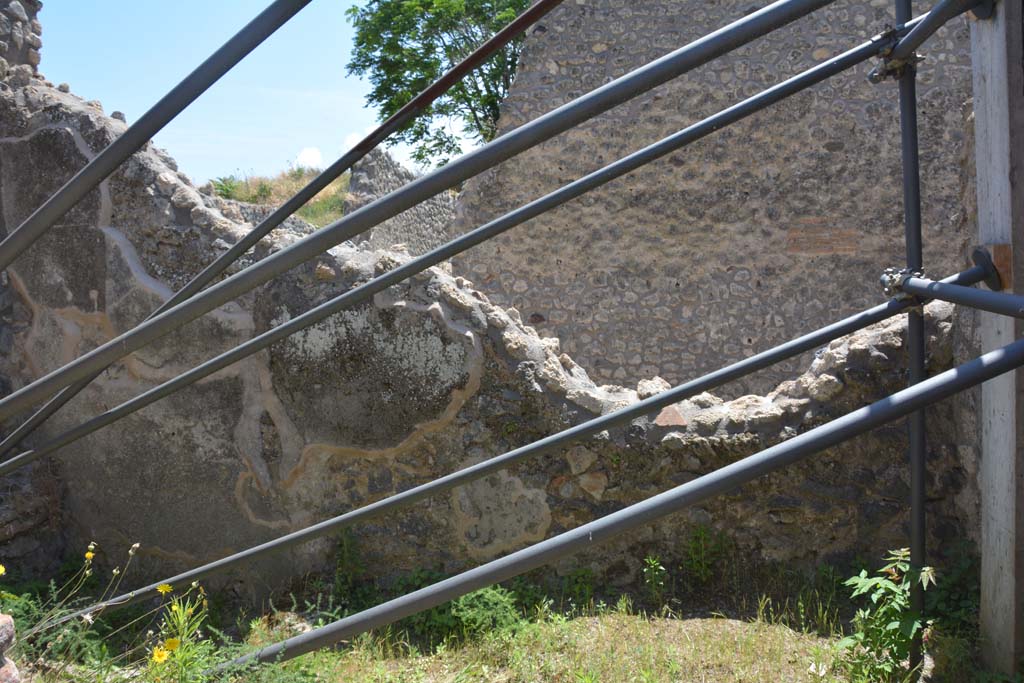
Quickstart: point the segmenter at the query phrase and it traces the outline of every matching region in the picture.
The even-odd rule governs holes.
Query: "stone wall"
[[[36,17],[42,7],[41,0],[0,0],[0,65],[0,77],[4,74],[10,66],[27,65],[33,69],[37,68],[40,62],[41,37],[42,27]]]
[[[409,209],[354,239],[356,243],[366,243],[375,249],[387,249],[400,244],[411,254],[419,255],[449,240],[449,227],[454,215],[454,194],[444,192]],[[385,150],[379,148],[372,151],[352,169],[349,186],[349,196],[345,205],[346,214],[410,183],[416,176],[393,159]]]
[[[667,157],[457,258],[453,265],[498,304],[514,307],[544,334],[560,337],[564,349],[597,380],[631,383],[657,375],[674,382],[690,378],[881,301],[877,280],[882,268],[904,263],[897,89],[893,82],[873,86],[864,78],[873,64],[865,64]],[[469,182],[460,200],[455,233],[467,230],[657,140],[866,39],[892,22],[890,1],[852,0],[838,3],[613,110]],[[531,30],[512,91],[503,106],[500,130],[507,131],[749,12],[753,5],[739,0],[634,3],[617,0],[576,0],[562,5]],[[964,265],[963,246],[974,235],[963,228],[964,109],[970,94],[968,29],[962,17],[927,42],[919,83],[926,265],[929,272],[942,277]],[[736,385],[735,393],[767,390],[808,360],[787,362]]]

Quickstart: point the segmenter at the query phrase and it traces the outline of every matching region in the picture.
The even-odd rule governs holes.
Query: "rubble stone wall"
[[[444,192],[413,207],[353,239],[358,243],[365,243],[375,249],[386,249],[402,244],[411,255],[419,255],[446,242],[449,238],[450,225],[454,217],[454,195],[449,192]],[[397,162],[384,149],[374,149],[352,169],[349,186],[349,197],[344,207],[347,214],[413,181],[416,176]]]
[[[874,86],[865,79],[873,61],[810,89],[467,252],[454,260],[454,268],[500,305],[513,306],[544,334],[560,337],[564,349],[598,381],[631,384],[658,374],[672,382],[683,381],[881,301],[877,280],[883,268],[904,263],[897,88],[893,81]],[[860,43],[893,22],[891,1],[852,0],[838,2],[610,111],[470,181],[460,199],[454,232],[462,233]],[[762,2],[576,0],[563,4],[530,30],[514,85],[502,108],[500,132],[508,131],[748,13]],[[972,93],[967,19],[959,17],[925,44],[919,80],[925,259],[928,272],[942,277],[964,265],[965,213],[961,201],[964,172],[965,104]],[[808,362],[797,358],[735,385],[732,396],[748,391],[765,392]]]
[[[10,66],[27,65],[34,69],[38,68],[41,58],[40,50],[42,45],[41,37],[42,29],[37,17],[43,3],[39,0],[0,0],[0,78]]]

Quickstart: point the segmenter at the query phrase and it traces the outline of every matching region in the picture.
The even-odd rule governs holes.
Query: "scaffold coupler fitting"
[[[870,71],[867,77],[872,84],[880,84],[888,78],[899,79],[908,68],[913,70],[917,68],[917,64],[925,61],[925,56],[917,52],[913,53],[905,59],[893,59],[889,57],[899,41],[894,28],[888,27],[887,32],[891,37],[891,42],[878,53],[882,61]]]
[[[880,279],[880,281],[884,294],[889,297],[902,300],[916,298],[913,296],[903,291],[903,284],[909,277],[921,278],[925,277],[923,271],[913,270],[905,268],[899,269],[890,267],[885,269]]]

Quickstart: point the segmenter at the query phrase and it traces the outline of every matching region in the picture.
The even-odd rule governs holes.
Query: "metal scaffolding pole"
[[[906,246],[906,266],[908,271],[920,273],[923,267],[921,219],[921,199],[917,116],[915,55],[909,54],[898,71],[905,240]],[[922,408],[908,417],[910,485],[910,544],[912,569],[919,570],[926,564],[925,553],[926,521],[925,517],[926,483],[925,413]],[[908,386],[916,385],[926,378],[925,338],[923,312],[912,308],[908,313]],[[919,632],[912,641],[910,656],[910,668],[919,673],[922,660],[921,637]],[[895,0],[896,22],[902,24],[912,17],[912,0]],[[923,587],[916,581],[911,590],[911,608],[919,614],[924,614]]]
[[[933,281],[925,278],[907,277],[899,288],[906,293],[927,298],[938,299],[983,310],[1002,315],[1024,319],[1024,296],[978,289],[964,286]]]

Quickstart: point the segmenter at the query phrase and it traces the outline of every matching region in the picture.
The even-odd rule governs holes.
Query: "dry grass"
[[[319,174],[320,170],[300,166],[282,172],[273,177],[261,176],[225,176],[212,180],[206,189],[224,198],[250,203],[269,206],[280,206]],[[345,201],[348,194],[349,174],[345,173],[326,187],[298,211],[297,215],[315,226],[320,227],[340,218],[343,214]]]

